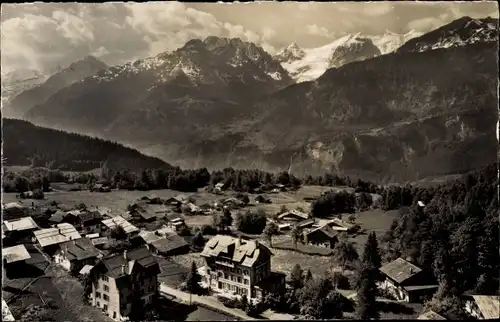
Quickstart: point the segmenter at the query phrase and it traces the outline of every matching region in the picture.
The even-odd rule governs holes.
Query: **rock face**
[[[456,26],[467,29],[472,25],[459,20],[420,37],[419,41],[410,40],[395,52],[382,56],[372,40],[355,35],[344,38],[333,46],[323,48],[321,62],[327,72],[310,69],[308,76],[316,75],[317,79],[295,84],[287,72],[295,62],[318,59],[294,45],[273,58],[258,46],[235,39],[211,37],[204,40],[191,40],[178,50],[128,64],[108,68],[60,90],[44,103],[34,107],[26,114],[28,118],[39,124],[96,135],[132,145],[141,151],[182,167],[233,167],[260,168],[274,171],[288,169],[299,174],[317,174],[330,170],[376,180],[415,180],[423,177],[462,172],[496,161],[498,144],[495,139],[497,116],[497,43],[491,40],[490,29],[481,29],[487,34],[480,40],[460,45],[430,50],[413,50],[418,42],[420,48],[434,48],[429,44],[443,38],[433,36],[449,29],[456,34],[468,34]],[[329,64],[336,66],[327,70]]]

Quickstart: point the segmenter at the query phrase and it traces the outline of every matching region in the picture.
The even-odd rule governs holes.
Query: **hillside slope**
[[[4,165],[26,165],[41,166],[70,171],[86,171],[100,167],[103,162],[107,162],[107,168],[127,168],[133,170],[152,168],[171,168],[169,164],[157,158],[147,156],[135,150],[116,143],[86,136],[39,127],[25,121],[10,119],[3,119],[3,156],[6,160]]]

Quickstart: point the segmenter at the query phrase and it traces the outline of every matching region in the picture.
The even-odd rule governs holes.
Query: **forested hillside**
[[[85,171],[98,168],[105,162],[108,168],[124,168],[135,170],[150,168],[171,168],[171,166],[160,159],[144,155],[135,150],[116,143],[82,135],[64,132],[36,126],[28,122],[14,119],[3,119],[3,137],[6,138],[3,143],[3,158],[5,158],[5,165],[23,165],[35,167],[46,167],[52,169],[58,169],[66,171]]]

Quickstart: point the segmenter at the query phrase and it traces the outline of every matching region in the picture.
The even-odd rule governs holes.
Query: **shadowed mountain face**
[[[27,113],[27,117],[37,123],[68,130],[76,130],[131,144],[143,151],[184,167],[246,167],[282,170],[313,174],[331,170],[372,179],[413,180],[428,176],[461,172],[491,163],[496,157],[495,125],[497,120],[497,45],[488,35],[483,40],[442,48],[442,37],[431,36],[439,30],[453,30],[447,33],[458,33],[472,25],[459,20],[419,38],[420,50],[409,50],[412,39],[394,54],[380,55],[372,51],[373,41],[353,41],[355,52],[366,51],[364,61],[350,62],[350,46],[344,46],[336,57],[341,67],[329,69],[315,81],[295,84],[279,62],[256,45],[235,39],[210,37],[202,41],[194,39],[178,50],[128,64],[109,68],[59,91],[44,103],[34,107]],[[289,51],[301,56],[301,48]]]
[[[83,78],[93,75],[103,69],[107,68],[107,65],[92,56],[88,56],[72,64],[68,67],[57,72],[38,85],[20,93],[16,96],[7,104],[7,108],[11,114],[18,116],[22,116],[34,106],[43,102],[59,91],[72,84],[79,81]]]

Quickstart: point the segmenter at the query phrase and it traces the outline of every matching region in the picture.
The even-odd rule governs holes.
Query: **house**
[[[304,233],[304,243],[328,248],[333,249],[338,240],[337,232],[336,232],[327,225],[326,224],[321,227],[314,229]]]
[[[61,223],[52,228],[41,229],[34,232],[35,238],[40,247],[44,249],[47,253],[52,254],[58,249],[58,245],[62,243],[67,241],[81,238],[81,237],[77,230],[71,224],[65,223]]]
[[[207,242],[201,254],[206,261],[205,273],[203,277],[205,283],[214,291],[224,294],[231,293],[239,295],[247,295],[248,298],[261,299],[268,292],[272,292],[285,286],[285,274],[279,273],[271,272],[271,260],[272,252],[264,245],[255,240],[245,240],[223,235],[217,235]]]
[[[79,272],[85,265],[93,265],[101,255],[99,251],[95,247],[89,238],[80,238],[78,239],[72,240],[59,244],[59,248],[54,255],[54,261],[68,271],[75,273]]]
[[[91,269],[89,276],[92,282],[91,305],[95,307],[101,308],[106,315],[117,321],[123,320],[130,314],[133,301],[138,297],[143,300],[145,305],[153,302],[158,295],[158,275],[160,272],[160,267],[156,260],[149,250],[145,247],[141,247],[130,251],[124,251],[123,254],[119,254],[103,258]]]
[[[310,227],[314,225],[316,222],[314,218],[310,218],[305,220],[299,221],[299,222],[295,224],[299,229],[305,229]]]
[[[165,256],[169,256],[183,254],[189,252],[190,246],[185,239],[178,235],[174,232],[168,229],[160,229],[155,232],[147,231],[141,231],[139,234],[142,238],[145,244],[148,245],[149,250],[154,254]]]
[[[62,223],[68,215],[68,214],[58,209],[55,213],[51,215],[49,219],[49,223],[53,225],[56,224]]]
[[[430,310],[426,312],[419,315],[417,319],[420,320],[447,320],[447,318],[443,316],[432,310]]]
[[[147,208],[140,205],[134,204],[131,210],[127,213],[132,217],[129,219],[135,222],[140,222],[144,223],[149,222],[154,222],[157,218],[156,214],[150,209]]]
[[[188,197],[185,195],[181,195],[183,194],[170,198],[165,201],[165,205],[180,207],[180,206],[188,201]]]
[[[176,231],[180,230],[185,224],[184,220],[180,215],[176,214],[168,214],[166,217],[168,222],[167,226],[175,231]]]
[[[156,195],[152,194],[152,195],[145,196],[140,199],[150,204],[162,204],[163,202],[163,200],[159,197]]]
[[[233,198],[228,198],[222,201],[221,204],[222,204],[224,208],[228,208],[230,209],[238,207],[241,207],[244,203],[240,200],[236,198],[232,197]]]
[[[79,272],[78,274],[81,275],[89,275],[91,271],[94,266],[92,265],[85,265]]]
[[[280,221],[292,221],[296,222],[309,219],[309,215],[300,211],[296,210],[292,210],[284,212],[278,215],[277,219]]]
[[[120,227],[124,230],[125,234],[132,236],[138,233],[139,231],[140,230],[122,217],[120,216],[116,216],[108,219],[102,220],[101,233],[104,236],[108,236],[110,235],[112,230],[119,226]]]
[[[385,290],[394,296],[394,298],[400,301],[411,302],[421,302],[434,294],[438,287],[430,274],[427,273],[415,265],[404,259],[399,258],[381,267],[380,271],[385,278],[383,282],[379,283],[379,287]]]
[[[2,248],[2,257],[3,261],[6,266],[6,268],[9,266],[18,265],[16,264],[24,263],[26,260],[31,258],[31,256],[24,245],[18,245],[10,247]]]
[[[262,203],[269,204],[271,203],[271,199],[267,197],[262,195],[259,195],[254,199],[256,203]]]
[[[344,231],[350,233],[356,232],[355,231],[360,228],[356,224],[352,224],[344,221],[338,218],[333,218],[327,222],[327,226],[328,224],[333,230],[340,231]]]
[[[290,223],[281,223],[283,224],[278,224],[278,230],[280,231],[291,230],[292,228],[292,224]]]
[[[196,214],[201,212],[201,208],[197,206],[192,203],[188,203],[183,206],[183,208],[184,210],[191,214]]]
[[[2,209],[3,219],[16,219],[20,218],[25,217],[25,207],[24,207],[20,204],[16,202],[11,202],[13,203],[2,204]]]
[[[33,232],[39,228],[35,221],[30,217],[24,217],[19,219],[9,220],[4,220],[2,227],[2,231],[5,236],[5,240],[3,242],[3,246],[7,246],[25,243],[30,242],[33,236]]]
[[[98,235],[101,231],[103,217],[100,212],[94,211],[88,211],[79,214],[75,220],[75,226],[78,230],[82,231],[87,234],[98,233]]]
[[[500,296],[480,295],[465,295],[465,311],[469,314],[477,319],[499,319],[500,305]]]
[[[9,308],[8,305],[4,299],[2,297],[2,320],[5,321],[16,321]]]
[[[100,184],[95,184],[95,185],[91,187],[91,191],[94,192],[111,192],[111,188],[107,185],[103,184],[98,183]]]
[[[220,182],[216,184],[215,183],[214,189],[214,193],[218,194],[222,193],[224,187],[224,183]]]

